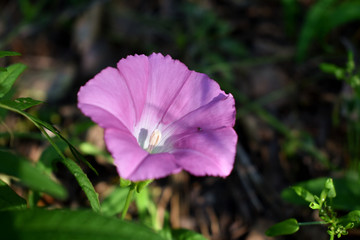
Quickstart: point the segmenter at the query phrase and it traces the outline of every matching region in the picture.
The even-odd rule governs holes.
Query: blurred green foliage
[[[346,1],[338,0],[317,0],[309,8],[304,18],[304,22],[300,30],[297,42],[296,57],[297,61],[304,61],[308,55],[308,51],[314,41],[318,41],[324,49],[331,49],[329,45],[326,44],[325,38],[330,32],[341,26],[356,20],[360,20],[360,0],[350,0]],[[299,15],[300,6],[298,0],[282,0],[284,11],[285,21],[285,25],[289,33],[297,35],[295,30],[297,28],[295,20]]]

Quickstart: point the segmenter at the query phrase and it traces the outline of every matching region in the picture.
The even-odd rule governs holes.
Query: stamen
[[[152,132],[152,133],[149,140],[149,145],[147,149],[147,151],[151,153],[154,148],[154,147],[158,145],[161,139],[161,134],[160,130],[156,129]]]

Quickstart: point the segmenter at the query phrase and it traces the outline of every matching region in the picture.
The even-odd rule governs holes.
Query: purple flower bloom
[[[237,139],[237,135],[233,128],[235,121],[235,107],[234,100],[231,94],[225,94],[216,82],[210,79],[207,75],[191,71],[181,62],[170,57],[154,53],[148,57],[144,55],[129,56],[119,61],[116,68],[109,67],[103,70],[81,88],[78,94],[78,106],[84,114],[105,129],[105,141],[108,149],[112,155],[119,174],[123,178],[136,181],[159,178],[185,170],[194,175],[199,176],[209,175],[225,177],[229,175],[233,167]]]

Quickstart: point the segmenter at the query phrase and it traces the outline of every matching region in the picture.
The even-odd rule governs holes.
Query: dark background
[[[263,234],[267,228],[278,221],[291,217],[304,221],[316,220],[315,214],[308,208],[286,203],[281,197],[282,190],[298,182],[323,176],[340,176],[349,166],[350,159],[347,151],[346,124],[338,110],[344,97],[351,96],[350,88],[344,83],[321,71],[319,65],[324,62],[345,66],[348,51],[353,51],[357,63],[360,37],[360,10],[358,16],[347,12],[336,12],[338,4],[345,1],[332,1],[292,0],[195,0],[189,1],[157,0],[108,1],[104,0],[2,1],[0,3],[0,49],[20,52],[22,56],[3,59],[1,64],[23,62],[29,67],[17,82],[15,97],[30,97],[47,102],[35,111],[40,118],[51,122],[59,128],[75,143],[88,141],[103,149],[102,131],[87,120],[76,107],[76,94],[80,86],[90,79],[103,68],[116,65],[117,61],[129,55],[158,53],[168,54],[184,63],[192,70],[205,73],[218,82],[225,91],[233,94],[236,100],[237,112],[236,129],[240,138],[236,161],[232,174],[226,179],[208,177],[198,178],[182,173],[155,182],[151,186],[157,206],[168,210],[171,225],[176,228],[183,227],[198,231],[212,239],[269,239]],[[87,206],[84,196],[72,177],[64,167],[59,166],[57,175],[71,193],[67,201],[61,202],[46,196],[38,203],[46,206],[75,207]],[[108,188],[118,181],[115,168],[99,157],[87,157],[101,174],[97,177],[89,170],[87,171],[101,198]],[[36,161],[44,148],[43,141],[32,142],[16,139],[14,145],[21,153]],[[325,227],[307,227],[296,234],[282,239],[328,239]],[[9,115],[6,120],[10,126],[19,131],[35,131],[21,119]],[[326,10],[328,14],[320,17],[315,14],[314,8]],[[360,233],[354,229],[346,239],[357,239]],[[324,162],[329,161],[334,167],[328,167]],[[130,211],[136,216],[136,209],[131,207]],[[332,16],[339,16],[338,25]]]

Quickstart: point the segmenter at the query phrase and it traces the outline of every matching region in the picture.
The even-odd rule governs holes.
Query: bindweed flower
[[[229,175],[233,167],[237,139],[237,135],[233,128],[235,121],[235,103],[232,95],[224,93],[216,82],[210,79],[207,75],[191,71],[181,62],[170,57],[155,53],[149,56],[141,55],[130,56],[119,61],[116,68],[108,67],[102,71],[80,88],[78,95],[78,106],[82,112],[105,130],[104,135],[106,146],[112,155],[120,177],[134,181],[161,178],[184,170],[196,176],[208,175],[225,177]]]

